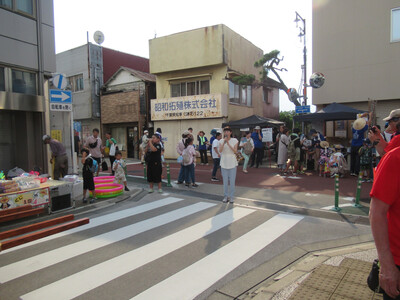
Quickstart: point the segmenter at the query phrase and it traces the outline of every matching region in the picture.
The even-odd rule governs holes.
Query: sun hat
[[[354,129],[356,130],[360,130],[364,128],[366,124],[366,120],[363,118],[358,118],[358,119],[354,121],[353,126]]]
[[[144,133],[149,133],[149,131],[148,130],[144,130]]]
[[[189,135],[191,133],[187,130],[186,129],[183,133],[183,135]]]
[[[392,110],[389,115],[389,116],[383,119],[384,121],[388,121],[396,117],[400,117],[400,109],[394,109],[396,110]]]
[[[253,129],[260,130],[261,129],[260,126],[257,126]]]
[[[326,141],[322,141],[321,143],[320,141],[320,146],[323,148],[328,148],[329,147],[329,143]]]

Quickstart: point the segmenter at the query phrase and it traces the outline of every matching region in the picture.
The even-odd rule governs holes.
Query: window
[[[392,9],[391,14],[391,42],[399,42],[400,40],[400,8],[395,8],[397,9]]]
[[[5,91],[5,82],[4,67],[0,67],[0,91]]]
[[[34,4],[33,0],[0,0],[0,7],[7,8],[14,11],[19,12],[33,16],[35,12],[34,9]]]
[[[252,106],[252,90],[251,86],[247,86],[243,87],[239,85],[232,83],[234,82],[229,81],[229,99],[230,103],[234,103],[248,106]]]
[[[68,77],[69,83],[69,84],[71,87],[71,91],[73,92],[82,91],[84,90],[83,75],[84,74],[79,74],[77,75]]]
[[[16,10],[21,12],[26,13],[30,15],[33,15],[33,4],[32,0],[16,0]]]
[[[36,74],[28,72],[16,70],[12,70],[12,91],[16,93],[19,93],[35,95],[37,94]]]
[[[210,92],[210,84],[209,80],[202,80],[204,81],[199,81],[183,82],[175,84],[171,84],[171,97],[176,97],[187,96],[205,94],[209,94]]]

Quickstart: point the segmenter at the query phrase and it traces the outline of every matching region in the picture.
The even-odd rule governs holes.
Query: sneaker
[[[193,183],[192,186],[192,188],[197,188],[199,186],[197,184]]]
[[[349,174],[352,176],[356,176],[354,177],[358,176],[354,173]]]
[[[183,180],[182,182],[180,181],[176,181],[177,184],[183,184]]]
[[[227,203],[228,201],[228,197],[224,197],[222,201],[223,203]]]
[[[85,203],[87,203],[87,198],[83,198],[82,202]]]
[[[97,198],[95,197],[91,199],[89,203],[91,204],[95,202],[96,199],[97,201]]]
[[[234,198],[230,198],[229,201],[230,203],[234,203]]]
[[[211,178],[211,181],[215,182],[219,182],[220,180],[214,177],[215,178]]]
[[[126,185],[124,189],[126,191],[130,191]]]
[[[163,193],[163,190],[162,189],[158,189],[159,194],[160,193]]]
[[[184,185],[187,187],[189,187],[191,185],[187,183],[187,184]]]
[[[150,189],[149,188],[148,193],[153,193],[154,191],[154,189]]]
[[[283,176],[287,176],[287,172],[283,172]]]
[[[248,171],[247,170],[243,170],[244,173],[248,173]]]

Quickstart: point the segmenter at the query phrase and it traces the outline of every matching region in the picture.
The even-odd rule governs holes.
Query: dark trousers
[[[206,164],[208,163],[207,150],[199,150],[201,158],[201,163]]]
[[[111,166],[112,175],[116,174],[115,173],[115,172],[112,168],[113,168],[113,164],[115,160],[115,156],[109,156]]]
[[[253,167],[255,163],[257,168],[258,168],[262,161],[263,157],[263,148],[254,148],[254,150],[251,157],[251,166],[249,167]]]
[[[215,178],[216,176],[216,174],[219,167],[220,169],[220,158],[213,158],[213,165],[214,163],[212,174],[212,178]]]
[[[362,147],[360,146],[351,146],[351,162],[350,173],[354,173],[354,174],[358,175],[360,171],[360,162],[359,149]]]
[[[185,183],[188,184],[192,183],[193,185],[195,182],[195,176],[194,167],[194,163],[191,164],[186,166],[184,166]]]
[[[184,170],[184,166],[182,163],[181,166],[178,177],[178,182],[180,183],[184,182],[185,178]]]

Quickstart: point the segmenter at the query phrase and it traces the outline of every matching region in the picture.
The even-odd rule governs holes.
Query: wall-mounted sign
[[[155,99],[151,100],[151,117],[152,121],[183,119],[191,119],[214,118],[227,116],[227,95],[223,94],[208,94],[206,95],[198,95],[182,97],[178,97],[163,99]]]

